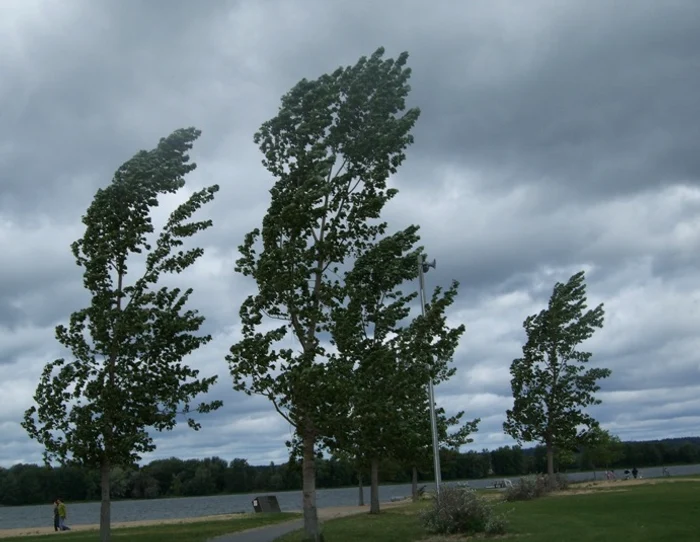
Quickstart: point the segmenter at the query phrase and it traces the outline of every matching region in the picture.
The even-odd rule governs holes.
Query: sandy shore
[[[661,477],[657,478],[648,478],[634,479],[634,478],[626,480],[622,479],[610,480],[603,480],[583,482],[572,485],[573,488],[615,488],[642,485],[653,485],[663,483],[700,482],[700,478],[696,477]]]
[[[229,521],[249,517],[255,514],[243,514],[239,513],[176,519],[147,520],[128,522],[112,522],[112,528],[138,527],[163,525],[186,524],[209,521]],[[368,511],[368,506],[361,507],[357,506],[345,506],[341,507],[320,508],[318,511],[319,519],[326,520],[358,514]],[[0,529],[0,539],[4,538],[37,535],[51,535],[56,534],[52,526],[37,528]],[[73,525],[68,524],[73,532],[84,531],[94,531],[99,529],[99,524]],[[408,501],[383,503],[381,505],[383,509],[395,507],[406,503]]]

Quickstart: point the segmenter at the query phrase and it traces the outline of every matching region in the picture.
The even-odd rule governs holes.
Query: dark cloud
[[[449,318],[468,327],[454,361],[458,376],[438,388],[438,400],[452,411],[463,409],[483,420],[474,448],[510,443],[502,432],[503,411],[510,405],[509,363],[521,353],[524,317],[543,308],[555,282],[587,269],[591,303],[606,302],[606,328],[589,343],[595,363],[613,368],[613,376],[602,384],[605,402],[594,411],[605,425],[624,438],[652,438],[692,433],[700,412],[688,385],[700,378],[695,335],[700,323],[696,275],[700,242],[699,127],[700,4],[692,0],[559,1],[466,3],[458,1],[389,3],[309,0],[170,2],[74,2],[31,11],[32,0],[4,2],[0,28],[2,82],[0,95],[0,395],[10,406],[1,412],[0,464],[39,459],[41,450],[26,438],[18,423],[32,396],[43,363],[62,354],[54,339],[54,326],[87,301],[68,245],[82,234],[81,218],[96,189],[107,184],[118,165],[178,127],[195,125],[204,131],[191,154],[200,167],[188,178],[188,190],[218,182],[222,190],[204,212],[216,225],[198,239],[207,252],[194,269],[164,282],[195,287],[190,305],[208,317],[203,330],[215,339],[189,360],[204,373],[221,375],[211,397],[225,399],[225,408],[203,419],[204,429],[196,434],[183,427],[158,437],[157,457],[214,455],[248,458],[261,463],[285,460],[284,437],[288,429],[266,400],[233,392],[224,357],[238,335],[238,307],[254,285],[232,272],[243,235],[261,223],[272,181],[251,138],[258,127],[277,112],[280,96],[302,77],[314,78],[385,46],[389,56],[408,49],[413,73],[410,103],[423,109],[405,165],[391,182],[401,191],[385,212],[393,229],[420,223],[423,246],[439,266],[427,275],[428,288],[460,281],[460,297]],[[157,209],[160,223],[184,193]]]

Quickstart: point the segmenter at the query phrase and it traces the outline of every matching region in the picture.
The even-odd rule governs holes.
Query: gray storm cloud
[[[484,420],[472,447],[479,448],[511,443],[500,428],[510,401],[508,366],[524,340],[522,320],[543,306],[554,283],[587,268],[591,303],[606,302],[606,328],[590,342],[594,362],[613,369],[595,413],[605,426],[625,438],[644,439],[695,433],[700,415],[700,390],[699,329],[700,163],[698,117],[700,113],[700,3],[693,0],[555,1],[466,3],[460,1],[384,3],[307,0],[172,2],[77,1],[49,6],[37,0],[7,0],[0,8],[0,70],[0,343],[0,465],[40,460],[40,451],[18,426],[45,362],[59,355],[52,328],[86,301],[68,245],[81,235],[80,219],[94,193],[126,159],[178,127],[194,125],[204,131],[192,154],[200,166],[188,181],[191,189],[218,182],[222,191],[208,210],[216,226],[200,238],[207,254],[194,269],[176,280],[195,286],[192,304],[208,317],[206,328],[216,339],[190,361],[205,373],[221,375],[213,394],[225,401],[225,408],[204,419],[200,434],[182,428],[159,437],[156,455],[244,457],[259,463],[284,460],[288,429],[266,401],[233,392],[223,356],[238,336],[237,307],[253,285],[233,273],[237,245],[263,217],[271,182],[251,137],[261,123],[276,114],[280,96],[302,77],[313,78],[385,46],[391,56],[408,49],[413,72],[411,102],[423,110],[406,163],[392,182],[401,191],[386,211],[393,228],[419,223],[424,246],[439,266],[426,277],[430,287],[459,279],[463,292],[450,318],[468,327],[455,361],[458,376],[437,389],[437,400],[451,411],[463,409]]]

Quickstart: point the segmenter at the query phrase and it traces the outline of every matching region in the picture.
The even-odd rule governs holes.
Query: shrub
[[[506,532],[508,522],[505,514],[497,512],[494,504],[481,497],[472,489],[462,486],[451,487],[447,486],[441,488],[439,499],[433,495],[431,507],[421,512],[421,521],[427,532],[434,534],[465,534],[470,535],[479,533],[492,534],[502,534]]]
[[[540,496],[540,488],[537,482],[537,477],[524,477],[515,482],[512,487],[507,488],[505,495],[505,500],[510,502],[515,501],[523,501],[532,500]]]
[[[558,473],[552,476],[546,475],[539,475],[522,478],[506,491],[505,498],[508,501],[515,501],[532,500],[543,496],[554,491],[567,489],[569,486],[569,480],[563,475]]]
[[[570,482],[568,478],[564,475],[559,473],[555,473],[555,478],[557,486],[557,490],[565,490],[569,488]]]

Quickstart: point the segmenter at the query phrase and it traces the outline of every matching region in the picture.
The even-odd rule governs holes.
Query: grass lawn
[[[423,539],[425,535],[420,526],[418,512],[422,505],[410,505],[390,509],[378,515],[364,514],[331,520],[324,523],[323,529],[324,536],[327,542],[410,542]],[[302,531],[279,538],[279,542],[298,542],[303,540]]]
[[[300,518],[299,514],[284,513],[280,514],[264,514],[223,521],[196,522],[156,526],[112,528],[112,540],[131,542],[203,542],[215,536],[232,533],[254,528],[288,521]],[[78,542],[99,541],[99,531],[77,531],[71,532],[53,533],[49,535],[29,536],[2,538],[0,542],[47,542],[50,538],[55,536],[60,538],[61,542]]]
[[[700,495],[700,483],[680,481],[626,487],[622,485],[612,490],[599,490],[589,494],[553,497],[531,502],[516,504],[511,518],[513,532],[523,535],[521,539],[542,542],[559,542],[565,538],[571,542],[606,541],[624,540],[631,542],[641,542],[665,540],[679,542],[698,540],[700,529],[700,507],[698,499]]]
[[[624,487],[624,482],[612,489],[593,490],[589,493],[554,496],[533,501],[499,505],[510,511],[510,532],[515,540],[531,542],[599,542],[603,541],[644,542],[660,541],[687,542],[700,540],[700,483],[687,481],[669,482]],[[418,506],[413,505],[393,509],[374,517],[367,514],[330,521],[323,526],[328,542],[376,542],[429,540],[435,542],[443,539],[439,537],[431,537],[424,532],[417,516]],[[279,539],[280,542],[297,542],[303,539],[300,532]],[[452,542],[460,538],[444,538]]]

